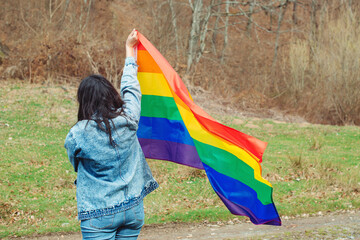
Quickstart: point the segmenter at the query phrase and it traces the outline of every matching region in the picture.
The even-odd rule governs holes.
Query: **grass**
[[[66,134],[76,120],[77,105],[75,101],[75,89],[69,87],[67,91],[58,86],[49,87],[38,85],[32,85],[16,82],[3,81],[0,93],[0,238],[54,232],[80,231],[77,217],[74,181],[76,177],[68,160],[63,145]],[[359,169],[360,159],[360,128],[355,126],[333,126],[281,123],[270,120],[243,119],[237,122],[233,116],[214,116],[225,124],[268,142],[268,147],[264,155],[263,176],[274,185],[274,200],[280,215],[294,216],[304,214],[360,208],[360,173]],[[247,218],[231,215],[218,198],[208,182],[204,172],[165,161],[149,160],[149,164],[155,177],[160,185],[159,189],[145,198],[146,224],[157,224],[167,222],[176,222],[227,221],[236,218],[242,220]]]

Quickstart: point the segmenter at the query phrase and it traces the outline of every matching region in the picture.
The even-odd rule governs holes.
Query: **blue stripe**
[[[274,204],[272,203],[265,205],[262,204],[257,197],[257,193],[253,189],[237,180],[220,173],[215,170],[209,166],[203,163],[206,173],[211,184],[215,192],[219,193],[227,199],[234,203],[245,207],[253,213],[254,217],[264,220],[278,219],[279,217]],[[241,211],[241,209],[238,210]]]
[[[165,118],[147,117],[141,116],[139,124],[139,127],[137,132],[138,138],[152,139],[163,140],[173,142],[181,143],[193,146],[195,146],[193,140],[189,134],[187,129],[182,121],[178,120],[170,120]]]

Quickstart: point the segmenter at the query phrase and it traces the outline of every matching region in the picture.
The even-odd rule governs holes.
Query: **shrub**
[[[289,56],[289,71],[290,77],[285,78],[286,87],[289,94],[287,95],[294,107],[301,108],[304,113],[312,120],[324,123],[339,124],[360,124],[360,32],[359,17],[348,8],[342,9],[336,19],[331,19],[329,14],[325,14],[325,18],[319,26],[317,36],[304,40],[298,40],[290,45]]]

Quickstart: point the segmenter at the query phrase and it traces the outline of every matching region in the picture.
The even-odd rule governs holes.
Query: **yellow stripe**
[[[173,97],[169,86],[167,82],[162,73],[156,73],[138,72],[138,78],[140,85],[141,91],[143,95],[152,95],[168,97]]]
[[[254,169],[254,175],[255,179],[271,187],[273,186],[266,180],[262,178],[261,173],[260,167],[257,161],[248,153],[244,150],[233,144],[211,133],[202,126],[197,120],[194,116],[189,107],[184,104],[180,98],[179,99],[175,93],[174,98],[185,125],[189,132],[190,136],[196,140],[201,142],[224,150],[234,155]]]

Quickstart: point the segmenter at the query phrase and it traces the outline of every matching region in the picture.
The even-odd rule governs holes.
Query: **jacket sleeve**
[[[141,106],[141,96],[140,85],[137,76],[138,65],[136,63],[134,57],[127,57],[125,60],[125,65],[121,81],[121,96],[125,104],[124,110],[125,114],[133,120],[138,124],[140,118]]]
[[[82,150],[77,146],[76,141],[71,131],[67,135],[64,146],[66,148],[69,160],[73,166],[74,167],[74,171],[76,172],[78,171],[78,167],[79,161],[77,157],[77,154]]]

